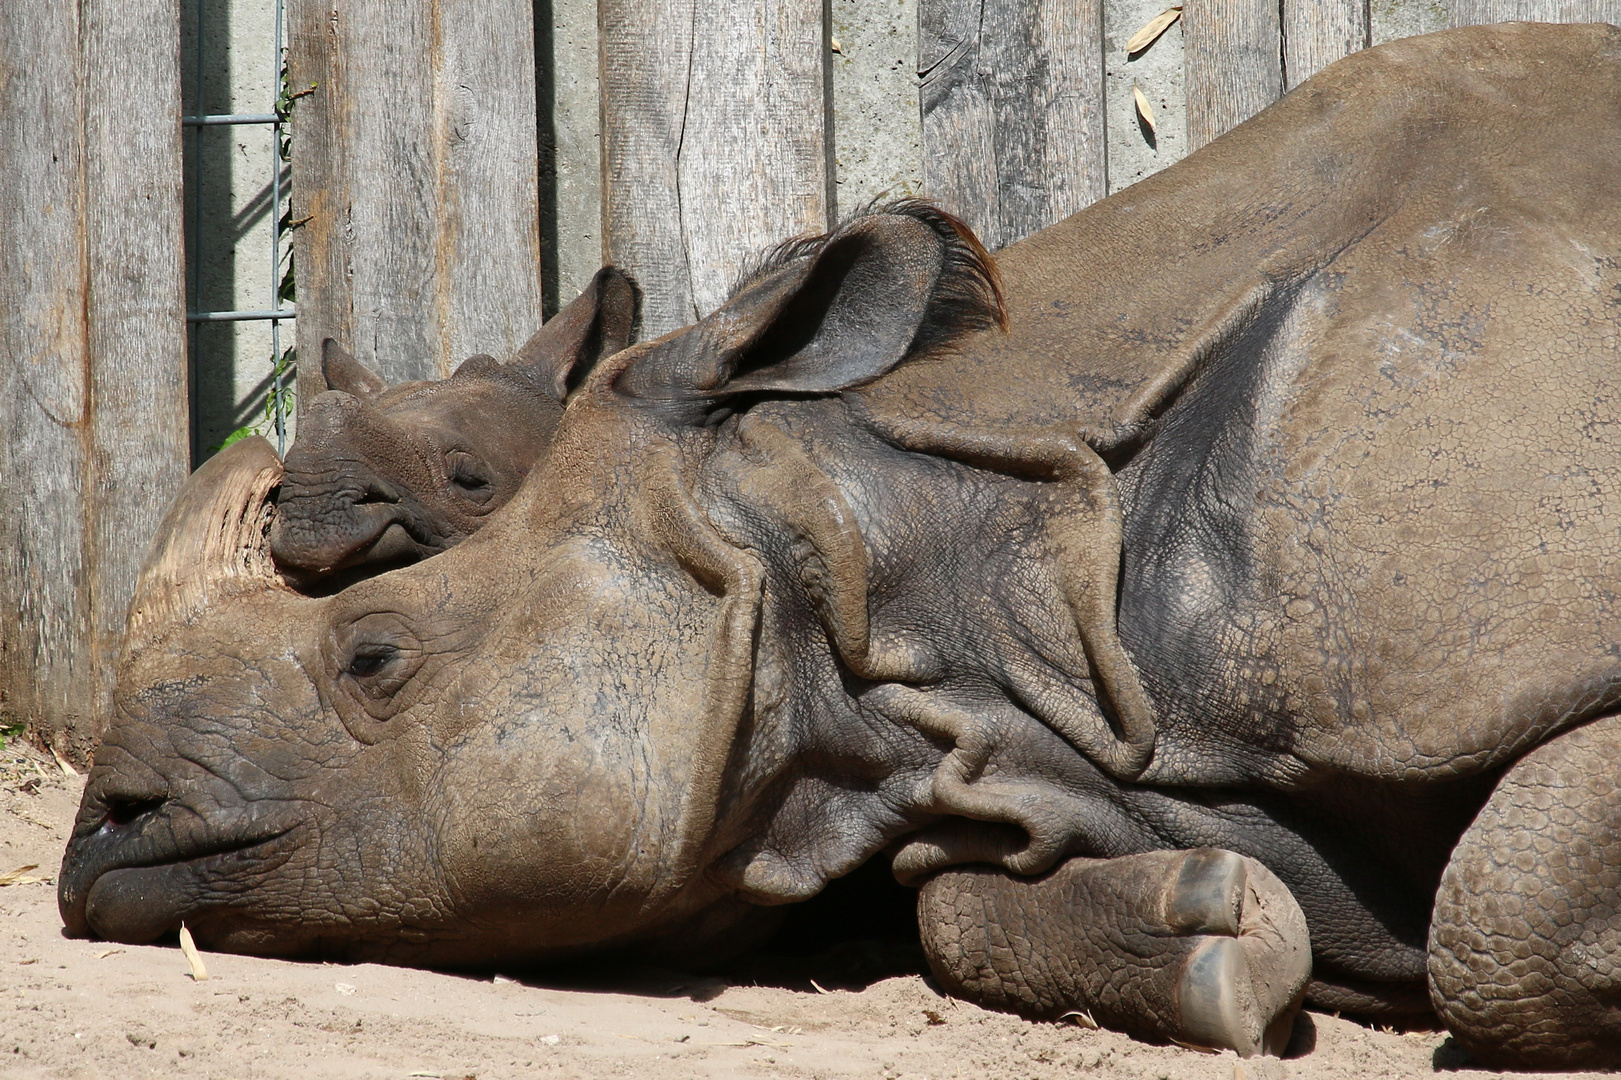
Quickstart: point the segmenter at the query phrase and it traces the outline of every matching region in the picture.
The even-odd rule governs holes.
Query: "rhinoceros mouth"
[[[238,903],[248,884],[287,860],[298,845],[295,835],[301,823],[272,819],[250,819],[200,830],[179,827],[174,815],[152,814],[138,826],[122,825],[109,814],[93,830],[74,839],[65,857],[59,885],[59,907],[67,931],[74,936],[95,936],[125,944],[146,944],[178,929],[182,920]]]

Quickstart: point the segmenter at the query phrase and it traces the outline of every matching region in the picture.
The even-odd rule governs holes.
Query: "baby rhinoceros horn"
[[[257,436],[237,442],[193,472],[166,513],[138,578],[129,611],[122,651],[126,660],[163,638],[165,629],[188,622],[215,603],[247,592],[286,587],[272,564],[267,536],[273,509],[271,496],[282,477],[282,463],[266,440]]]

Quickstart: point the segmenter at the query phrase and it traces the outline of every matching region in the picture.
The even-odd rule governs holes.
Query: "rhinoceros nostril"
[[[383,480],[373,480],[368,483],[365,491],[361,498],[357,500],[357,504],[380,503],[398,503],[400,499],[399,492]]]
[[[107,813],[101,828],[123,828],[133,823],[142,817],[159,809],[167,800],[160,797],[155,798],[112,798],[107,801]]]

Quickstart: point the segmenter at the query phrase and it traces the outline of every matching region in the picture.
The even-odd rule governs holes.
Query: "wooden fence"
[[[85,759],[108,716],[110,677],[134,578],[156,525],[189,468],[182,252],[178,13],[176,0],[79,0],[75,3],[0,3],[0,311],[0,727],[27,723],[70,758]]]
[[[393,380],[443,376],[472,351],[506,356],[540,324],[544,264],[569,244],[560,298],[602,258],[629,268],[645,289],[644,337],[664,333],[714,308],[749,255],[790,234],[824,229],[854,205],[851,161],[901,156],[896,192],[934,197],[963,214],[993,247],[1014,242],[1237,125],[1325,64],[1380,39],[1379,23],[1420,28],[1521,18],[1621,22],[1621,0],[1281,0],[1186,0],[1179,21],[1133,58],[1123,46],[1164,0],[394,0],[288,0],[290,82],[302,96],[292,125],[300,355],[311,358],[331,335]],[[81,759],[105,721],[111,659],[135,571],[150,533],[187,467],[176,0],[80,0],[79,4],[0,3],[0,342],[0,725],[24,721]],[[861,19],[886,29],[861,47],[899,49],[889,72],[853,61],[833,31]],[[893,105],[840,106],[854,73],[894,89]],[[1148,105],[1161,110],[1157,134],[1135,104],[1136,82],[1175,55]],[[303,401],[322,389],[311,363],[298,376]]]

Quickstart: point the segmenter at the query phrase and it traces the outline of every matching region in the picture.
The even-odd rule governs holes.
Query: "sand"
[[[942,997],[919,973],[852,978],[861,967],[908,967],[907,950],[853,942],[805,959],[757,958],[718,978],[645,970],[576,977],[568,986],[367,965],[295,963],[204,952],[210,978],[197,982],[176,945],[124,946],[63,937],[53,883],[83,783],[50,760],[13,742],[0,751],[0,877],[32,862],[41,881],[0,886],[0,1078],[51,1077],[410,1078],[601,1077],[665,1080],[693,1077],[1038,1080],[1063,1077],[1250,1080],[1336,1080],[1353,1077],[1482,1076],[1442,1032],[1383,1032],[1336,1017],[1307,1013],[1290,1058],[1240,1061],[1234,1056],[1144,1045],[1113,1033],[1024,1020]]]

